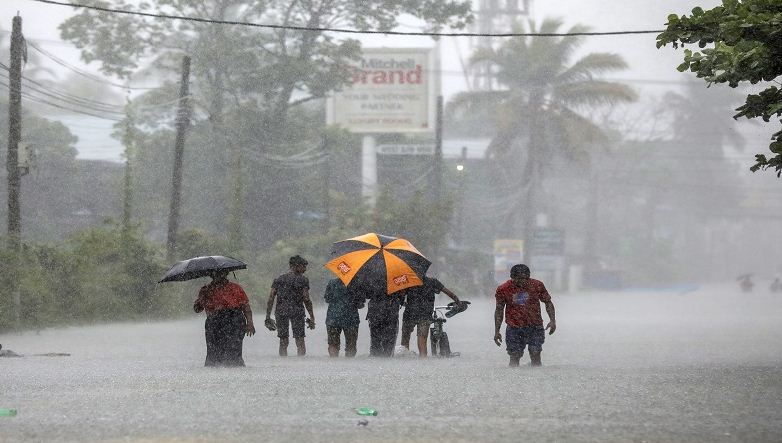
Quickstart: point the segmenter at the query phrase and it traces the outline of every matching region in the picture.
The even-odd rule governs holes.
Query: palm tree
[[[720,112],[720,106],[724,109],[728,107],[735,108],[743,104],[745,97],[737,91],[722,84],[704,85],[702,81],[691,80],[686,82],[683,94],[675,92],[668,92],[664,98],[666,109],[673,115],[672,130],[675,139],[688,143],[687,149],[690,154],[711,157],[724,158],[724,145],[730,145],[739,150],[743,150],[747,140],[735,129],[733,118]]]
[[[571,62],[575,52],[584,40],[580,37],[513,37],[496,48],[475,51],[470,61],[471,65],[490,64],[501,90],[463,92],[450,103],[455,113],[485,113],[488,109],[495,133],[489,146],[488,156],[497,161],[496,170],[507,190],[516,190],[518,197],[506,205],[509,220],[502,225],[509,231],[514,229],[513,220],[521,218],[523,222],[524,238],[529,238],[537,209],[536,196],[548,162],[553,156],[561,155],[570,160],[579,159],[588,145],[607,139],[602,130],[582,112],[601,106],[636,100],[636,93],[624,84],[599,79],[601,74],[624,69],[628,66],[620,56],[608,53],[591,53]],[[545,19],[538,28],[531,20],[527,26],[517,26],[518,32],[545,33],[557,33],[562,24],[558,19]],[[570,28],[569,33],[583,32],[588,29],[578,25]]]

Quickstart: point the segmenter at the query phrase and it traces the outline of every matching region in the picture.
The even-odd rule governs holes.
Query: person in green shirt
[[[354,357],[356,353],[356,345],[360,320],[358,309],[363,308],[364,302],[363,298],[357,296],[345,286],[339,278],[334,278],[328,282],[324,297],[328,307],[326,319],[328,350],[330,357],[339,357],[341,336],[344,332],[345,342],[345,357]]]

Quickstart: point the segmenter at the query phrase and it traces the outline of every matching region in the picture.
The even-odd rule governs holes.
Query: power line
[[[52,54],[47,51],[40,48],[31,42],[27,44],[41,54],[58,64],[68,69],[77,74],[94,81],[127,90],[146,90],[159,89],[159,87],[133,87],[128,85],[124,85],[112,82],[80,69],[74,66]]]
[[[90,106],[79,102],[63,98],[55,94],[49,93],[33,86],[27,85],[26,88],[36,93],[64,103],[71,106],[79,107],[93,112],[110,114],[123,115],[123,112]],[[31,97],[35,97],[34,95],[26,91],[25,93]],[[0,79],[7,79],[8,77],[0,76]],[[40,97],[36,97],[42,100]]]
[[[94,112],[124,115],[124,112],[102,106],[97,107],[89,104],[89,103],[86,104],[77,97],[70,98],[61,94],[49,92],[46,90],[35,87],[28,84],[26,88],[32,91],[55,100],[63,102],[69,105],[83,108]],[[0,78],[8,79],[8,75],[0,75]]]
[[[118,118],[109,117],[105,115],[101,115],[92,113],[87,111],[76,109],[56,103],[51,102],[41,98],[22,91],[21,93],[22,97],[28,100],[36,103],[43,104],[56,108],[86,115],[102,119],[114,121],[118,122],[122,120]],[[10,85],[4,82],[0,82],[0,86],[7,87],[10,89]]]
[[[460,32],[421,32],[361,30],[340,28],[316,27],[283,25],[263,24],[248,22],[208,19],[202,18],[124,10],[76,3],[69,3],[50,0],[30,0],[37,2],[54,5],[90,9],[105,12],[165,19],[189,21],[214,24],[246,26],[273,29],[279,29],[305,31],[328,32],[355,34],[370,34],[416,36],[459,37],[557,37],[580,36],[597,36],[643,34],[659,34],[664,30],[648,30],[626,31],[555,33],[482,33]]]

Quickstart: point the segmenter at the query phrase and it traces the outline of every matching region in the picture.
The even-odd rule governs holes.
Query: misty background
[[[713,85],[676,70],[683,53],[669,48],[655,49],[655,34],[556,38],[493,38],[490,43],[467,37],[359,36],[290,32],[173,21],[141,20],[19,0],[5,0],[0,9],[0,55],[7,64],[11,19],[19,11],[28,46],[23,85],[23,145],[33,146],[35,159],[22,181],[22,234],[24,249],[20,310],[28,326],[82,320],[180,315],[198,284],[154,285],[171,263],[165,252],[170,199],[175,120],[182,54],[193,56],[190,83],[193,112],[185,146],[183,194],[176,260],[204,254],[230,254],[250,263],[249,271],[238,277],[259,309],[274,276],[285,271],[288,256],[298,253],[309,259],[313,293],[321,293],[329,274],[323,267],[330,243],[369,231],[407,238],[434,262],[431,272],[467,298],[491,297],[496,283],[494,248],[496,239],[525,239],[533,273],[557,293],[591,290],[685,290],[706,284],[734,282],[738,275],[753,272],[760,289],[782,270],[780,223],[782,207],[780,181],[770,172],[749,173],[755,154],[767,151],[771,128],[730,118],[748,91]],[[361,47],[437,47],[441,59],[440,78],[445,105],[441,199],[433,199],[432,156],[377,155],[378,187],[374,206],[362,197],[361,136],[325,124],[325,96],[344,85],[345,64],[356,57]],[[550,29],[563,33],[578,25],[597,31],[662,29],[668,15],[719,2],[672,1],[646,2],[519,1],[519,14],[497,18],[494,31]],[[468,18],[481,9],[476,1],[428,13],[427,21],[403,12],[397,22],[377,10],[366,12],[368,23],[404,31],[429,30],[434,24],[475,31]],[[177,14],[272,23],[282,18],[284,2],[272,2],[268,11],[216,0],[195,2]],[[537,103],[530,91],[552,87],[546,79],[585,59],[584,74],[603,81],[605,88],[571,92],[570,101]],[[535,261],[531,237],[538,227],[557,231],[562,244],[553,261]],[[1,293],[0,330],[18,326],[12,293]],[[377,143],[433,143],[434,136],[380,134]],[[7,214],[6,169],[0,171],[0,213]],[[7,96],[0,97],[0,133],[8,133]],[[348,28],[355,15],[335,13],[329,23]],[[488,47],[500,55],[501,63],[480,63]],[[310,48],[302,65],[293,57]],[[7,87],[8,72],[0,69],[0,81]],[[492,73],[493,80],[482,79],[479,73]]]

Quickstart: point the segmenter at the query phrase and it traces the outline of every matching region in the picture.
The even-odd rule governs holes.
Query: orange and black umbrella
[[[409,287],[419,286],[423,284],[422,279],[431,263],[408,240],[370,233],[334,243],[331,252],[331,260],[324,266],[340,278],[346,286],[370,288],[385,288],[387,293],[391,294]]]

